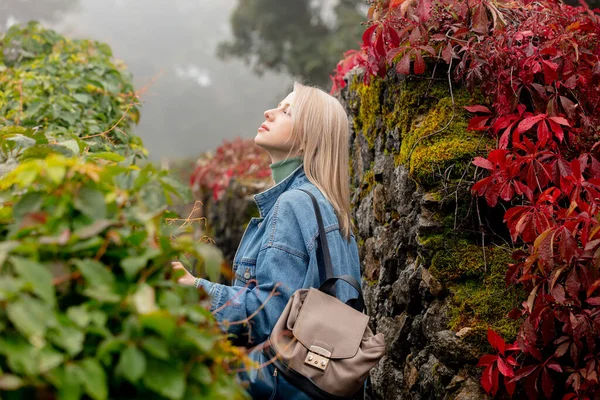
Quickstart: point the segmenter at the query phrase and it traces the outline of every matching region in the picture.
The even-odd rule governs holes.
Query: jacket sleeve
[[[210,309],[224,330],[236,336],[249,335],[250,345],[256,345],[266,340],[292,294],[304,285],[310,259],[306,247],[304,228],[300,225],[295,208],[300,205],[294,203],[293,198],[285,193],[279,197],[271,218],[257,258],[256,277],[257,285],[251,288],[224,285],[201,279],[199,283],[212,297]]]

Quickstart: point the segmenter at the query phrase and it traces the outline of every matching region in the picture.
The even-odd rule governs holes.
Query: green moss
[[[351,83],[351,90],[357,92],[360,99],[358,106],[358,115],[353,119],[355,132],[360,132],[366,139],[370,149],[374,147],[376,137],[378,133],[376,129],[376,123],[377,117],[382,115],[382,104],[381,99],[382,95],[383,81],[379,79],[373,79],[369,86],[363,84],[356,76]]]
[[[459,177],[464,169],[486,144],[492,144],[491,139],[481,137],[480,133],[467,131],[468,122],[471,116],[463,106],[483,102],[481,96],[471,94],[464,88],[454,88],[453,97],[446,81],[416,80],[405,81],[387,89],[384,97],[382,80],[374,79],[369,87],[363,84],[356,77],[351,84],[351,90],[357,92],[361,104],[356,104],[359,113],[354,119],[354,128],[362,133],[372,149],[377,135],[384,135],[375,129],[378,116],[382,116],[386,132],[399,128],[401,141],[400,150],[394,157],[396,165],[407,165],[413,178],[419,183],[432,188],[435,184],[432,171],[442,171],[454,164],[459,166],[453,170]]]
[[[411,90],[404,90],[400,100],[400,107],[408,107],[411,112],[404,112],[399,118],[402,139],[400,151],[395,157],[396,163],[408,165],[411,174],[416,181],[430,187],[435,184],[433,171],[444,171],[453,164],[460,166],[453,169],[457,174],[461,174],[465,166],[478,154],[478,150],[485,148],[485,144],[492,143],[490,139],[482,139],[481,134],[477,132],[467,131],[470,116],[463,107],[473,103],[472,96],[464,89],[456,89],[452,98],[449,88],[446,83],[438,82],[425,86],[428,82],[406,83],[407,89],[412,86]]]
[[[360,197],[361,199],[365,197],[370,191],[372,191],[375,184],[375,177],[374,172],[372,167],[371,169],[364,173],[362,181]]]
[[[505,288],[505,275],[508,264],[513,261],[510,256],[512,249],[498,246],[486,246],[484,260],[483,248],[465,239],[453,239],[447,235],[435,235],[420,241],[431,249],[430,273],[450,289],[451,295],[449,315],[449,328],[456,331],[466,327],[472,328],[466,339],[482,351],[488,351],[486,335],[488,327],[499,333],[508,341],[513,341],[521,324],[521,320],[513,320],[506,317],[509,311],[518,306],[527,298],[525,292],[517,287]]]

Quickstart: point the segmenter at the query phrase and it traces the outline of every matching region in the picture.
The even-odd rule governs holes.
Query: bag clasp
[[[313,345],[310,349],[305,359],[305,364],[309,365],[323,371],[325,370],[329,362],[329,358],[331,357],[331,352],[321,347]]]

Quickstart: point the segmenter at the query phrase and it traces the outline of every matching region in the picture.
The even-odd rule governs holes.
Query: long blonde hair
[[[303,85],[295,81],[294,88],[294,98],[291,108],[291,114],[293,122],[291,140],[299,146],[303,157],[304,169],[307,177],[323,194],[333,206],[338,218],[341,233],[346,239],[350,238],[351,229],[349,180],[348,167],[349,147],[348,140],[348,117],[343,107],[338,100],[320,89]]]

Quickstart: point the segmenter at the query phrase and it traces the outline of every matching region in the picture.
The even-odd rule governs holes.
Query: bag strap
[[[326,281],[334,277],[333,274],[333,269],[329,249],[327,238],[321,213],[318,204],[317,200],[313,194],[308,191],[303,189],[299,189],[309,195],[312,201],[315,212],[319,230],[319,249],[321,250],[324,263]],[[335,292],[331,293],[325,292],[332,295],[335,297]]]
[[[326,279],[319,288],[319,290],[336,298],[335,288],[334,285],[339,280],[345,281],[349,284],[358,292],[359,296],[355,299],[351,299],[346,303],[362,313],[364,309],[364,301],[361,286],[355,278],[349,275],[334,276],[330,253],[321,213],[317,200],[313,194],[307,190],[303,189],[297,189],[308,194],[312,201],[315,212],[319,230],[319,243],[318,250],[321,252],[324,263],[325,273]],[[317,266],[321,269],[320,265]]]

